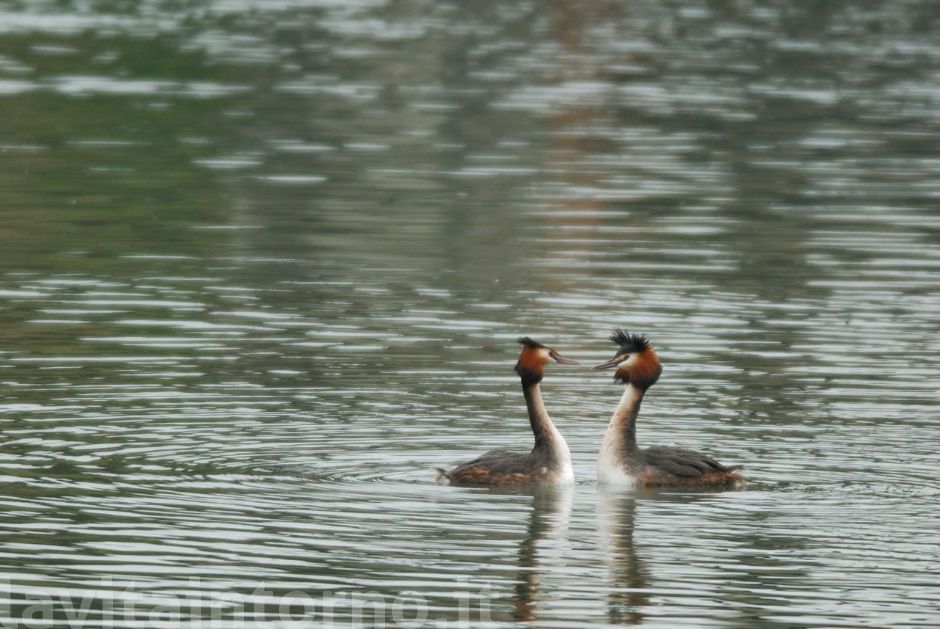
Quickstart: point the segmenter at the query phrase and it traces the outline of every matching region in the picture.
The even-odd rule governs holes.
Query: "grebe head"
[[[515,370],[525,384],[537,383],[541,381],[543,377],[545,365],[552,360],[569,365],[579,365],[576,361],[563,357],[555,350],[539,343],[529,337],[522,337],[517,340],[523,346]]]
[[[618,328],[609,338],[618,348],[613,358],[601,364],[594,367],[594,369],[604,369],[616,367],[614,379],[617,383],[630,384],[644,390],[655,384],[661,374],[662,368],[657,355],[648,339],[644,336],[637,334],[631,334]]]

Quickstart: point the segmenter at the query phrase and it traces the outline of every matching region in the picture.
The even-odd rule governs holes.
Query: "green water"
[[[925,1],[853,2],[413,2],[300,0],[181,2],[11,2],[0,4],[0,623],[5,627],[591,627],[633,624],[651,627],[928,627],[940,624],[936,519],[940,357],[940,7]],[[611,356],[606,336],[617,325],[651,336],[665,368],[643,405],[640,444],[682,444],[746,467],[747,491],[613,494],[595,483],[596,452],[620,391],[607,374],[556,367],[544,382],[545,402],[572,449],[577,484],[565,491],[499,492],[436,485],[433,471],[498,447],[528,448],[531,438],[513,366],[523,333],[591,365]]]

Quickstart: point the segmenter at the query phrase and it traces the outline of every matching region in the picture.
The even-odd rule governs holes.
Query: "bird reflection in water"
[[[532,509],[525,539],[519,544],[518,555],[519,575],[515,589],[514,604],[515,608],[514,619],[521,622],[538,620],[539,603],[543,600],[544,593],[540,591],[540,576],[544,562],[552,555],[557,554],[560,561],[564,561],[561,548],[556,544],[552,553],[552,541],[558,542],[564,538],[571,509],[573,488],[569,485],[541,487],[534,491]]]
[[[634,528],[637,497],[635,493],[619,492],[602,492],[599,497],[598,516],[601,541],[609,551],[608,562],[611,574],[611,588],[608,596],[607,607],[608,622],[612,624],[640,624],[645,619],[643,610],[649,603],[649,573],[634,548]]]

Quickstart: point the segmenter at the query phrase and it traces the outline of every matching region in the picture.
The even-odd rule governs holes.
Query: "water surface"
[[[801,3],[785,7],[752,2],[325,2],[37,2],[9,2],[0,13],[0,583],[0,620],[11,626],[335,626],[743,627],[936,626],[940,623],[936,524],[940,355],[940,156],[940,8],[927,1]],[[567,491],[498,491],[437,486],[432,471],[497,447],[527,447],[531,438],[513,365],[518,335],[530,335],[590,364],[610,357],[606,336],[615,325],[648,333],[664,361],[664,375],[645,401],[638,436],[646,444],[683,444],[746,467],[750,486],[743,492],[611,494],[593,480],[596,451],[619,392],[607,375],[556,366],[543,383],[547,404],[572,448],[577,484]]]

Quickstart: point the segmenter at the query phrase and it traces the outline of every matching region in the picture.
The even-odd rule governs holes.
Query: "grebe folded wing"
[[[684,448],[667,446],[653,446],[640,451],[647,464],[679,476],[688,477],[698,477],[708,474],[719,472],[729,472],[740,468],[737,466],[725,466],[706,454]]]
[[[529,478],[536,468],[531,459],[532,452],[516,452],[504,450],[494,450],[442,474],[446,478],[453,483],[462,484],[510,484],[526,482],[537,478]]]

